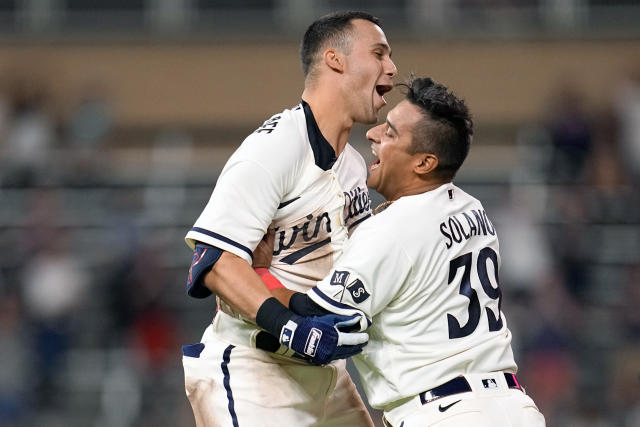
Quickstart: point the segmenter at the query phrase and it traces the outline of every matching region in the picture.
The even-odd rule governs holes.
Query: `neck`
[[[302,95],[302,99],[309,104],[313,113],[321,133],[333,148],[337,157],[341,154],[345,147],[349,137],[353,122],[350,118],[343,103],[335,102],[343,96],[338,93],[336,89],[328,85],[318,87],[306,87]]]

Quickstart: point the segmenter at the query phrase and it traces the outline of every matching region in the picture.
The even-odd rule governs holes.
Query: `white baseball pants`
[[[212,325],[205,330],[201,344],[197,344],[183,356],[186,393],[192,406],[197,427],[311,426],[346,427],[373,426],[371,419],[346,369],[345,361],[341,360],[322,367],[310,365],[303,361],[258,350],[249,342],[254,328],[219,311]]]
[[[519,389],[509,388],[503,373],[464,374],[471,388],[471,392],[455,394],[437,399],[427,403],[423,404],[418,396],[398,407],[384,413],[385,425],[392,427],[458,427],[463,426],[486,427],[542,427],[546,426],[544,417],[531,398]]]

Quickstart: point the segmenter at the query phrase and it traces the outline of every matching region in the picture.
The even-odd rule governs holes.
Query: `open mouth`
[[[380,161],[376,152],[372,148],[372,152],[375,157],[375,160],[371,163],[369,167],[370,171],[372,171],[378,168],[381,162]]]
[[[375,88],[377,93],[382,97],[388,92],[392,90],[393,86],[391,85],[376,85],[376,87]]]

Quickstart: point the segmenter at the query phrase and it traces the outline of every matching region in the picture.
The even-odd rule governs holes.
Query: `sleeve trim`
[[[336,314],[351,315],[355,313],[362,314],[367,323],[366,327],[370,327],[371,322],[362,310],[352,306],[338,302],[326,295],[315,286],[308,294],[309,298],[321,307],[322,307]]]
[[[198,227],[194,227],[190,229],[192,231],[209,236],[233,246],[245,252],[252,258],[253,256],[252,252],[249,248],[226,237],[214,232]]]

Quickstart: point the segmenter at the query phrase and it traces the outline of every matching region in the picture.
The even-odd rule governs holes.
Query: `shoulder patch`
[[[348,285],[346,289],[349,290],[350,293],[354,302],[359,303],[357,304],[364,302],[370,295],[366,290],[364,285],[360,279],[355,280],[355,281]]]
[[[330,281],[330,285],[339,286],[344,286],[346,282],[349,275],[350,274],[346,271],[342,271],[336,270],[333,274]]]

